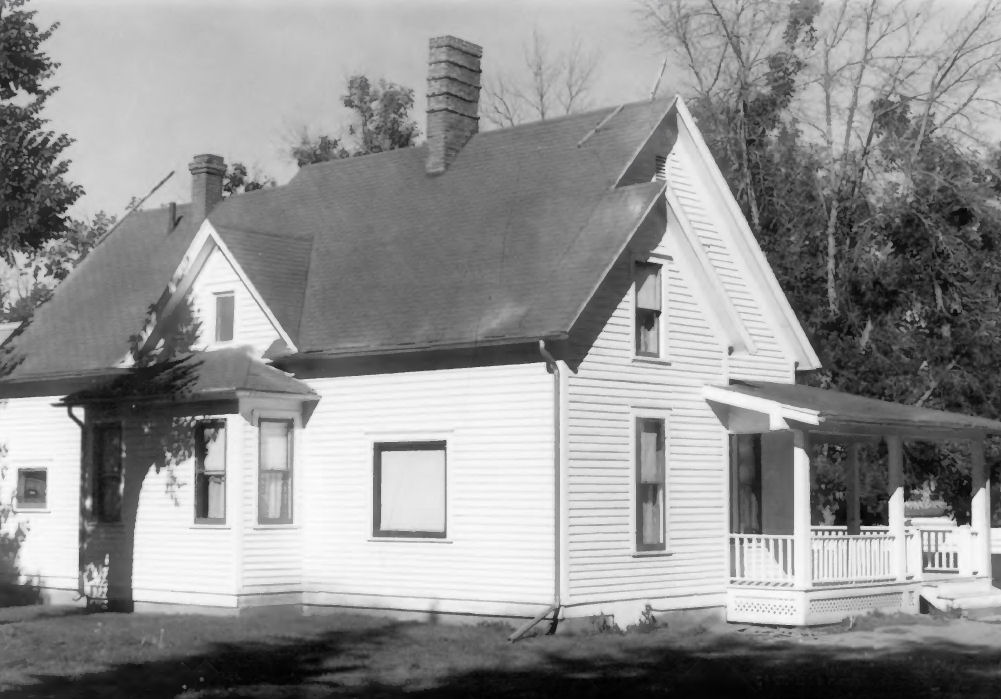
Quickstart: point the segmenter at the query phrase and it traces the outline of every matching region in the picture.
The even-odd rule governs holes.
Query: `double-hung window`
[[[47,468],[19,468],[18,472],[17,489],[17,507],[23,509],[33,508],[40,509],[47,507]]]
[[[233,340],[234,336],[235,300],[233,292],[223,292],[215,295],[215,342],[228,342]]]
[[[665,423],[663,419],[640,417],[636,421],[636,551],[663,551],[666,547],[666,446]]]
[[[195,522],[218,524],[225,522],[226,477],[226,424],[224,420],[205,420],[197,423],[195,429]]]
[[[292,488],[293,476],[293,423],[288,420],[261,419],[259,423],[259,491],[258,522],[262,524],[288,524],[292,522],[293,494]]]
[[[652,262],[636,261],[634,271],[635,299],[635,354],[640,357],[651,357],[658,358],[663,356],[662,345],[662,265]]]
[[[445,538],[446,532],[446,442],[397,442],[374,444],[373,535],[379,537]]]
[[[120,422],[95,424],[93,434],[93,451],[94,487],[93,510],[97,521],[104,523],[121,522],[123,482],[122,442],[122,430]]]

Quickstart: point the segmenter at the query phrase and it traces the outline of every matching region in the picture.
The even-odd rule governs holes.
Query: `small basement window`
[[[227,342],[233,340],[234,334],[234,325],[235,303],[233,292],[226,292],[215,295],[215,342]]]
[[[637,356],[658,358],[662,356],[662,333],[661,320],[663,299],[662,295],[661,264],[639,261],[635,265],[634,275],[635,285],[635,352]]]
[[[442,538],[446,537],[446,442],[403,442],[374,444],[374,518],[373,535],[379,537]]]
[[[17,492],[17,508],[45,508],[47,504],[47,469],[43,468],[18,469]]]

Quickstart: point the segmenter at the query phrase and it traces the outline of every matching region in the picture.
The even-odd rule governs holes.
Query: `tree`
[[[596,52],[586,50],[579,37],[573,36],[566,51],[554,52],[548,47],[549,40],[537,30],[533,30],[531,45],[525,46],[523,71],[521,75],[497,73],[484,79],[482,113],[487,121],[498,127],[509,127],[528,120],[541,120],[580,111],[589,107],[588,96],[592,89],[599,58]]]
[[[15,253],[38,250],[49,240],[69,230],[67,210],[83,193],[83,188],[66,180],[69,161],[63,158],[63,152],[73,141],[67,136],[45,128],[47,121],[41,115],[47,100],[57,89],[46,85],[58,67],[41,48],[59,24],[40,31],[34,21],[35,12],[22,9],[28,0],[0,0],[0,254],[6,262],[13,263]]]
[[[289,148],[290,155],[300,167],[314,163],[381,152],[414,146],[420,132],[418,124],[411,115],[414,105],[414,90],[382,79],[375,86],[365,75],[356,75],[349,78],[346,92],[342,97],[342,104],[352,112],[353,120],[348,127],[346,136],[333,137],[325,134],[312,135],[305,128],[300,131],[295,142]]]
[[[251,172],[243,162],[238,161],[228,165],[223,182],[223,191],[225,196],[258,190],[276,186],[276,180],[255,169]]]

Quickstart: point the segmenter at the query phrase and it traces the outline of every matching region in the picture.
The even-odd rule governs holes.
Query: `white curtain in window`
[[[661,310],[660,265],[649,263],[638,263],[636,271],[636,302],[638,308],[653,310],[657,311]]]
[[[639,492],[641,500],[641,543],[649,545],[663,543],[663,534],[664,528],[662,523],[663,509],[662,501],[663,495],[663,487],[659,485],[642,485]]]
[[[420,450],[383,450],[381,457],[380,529],[386,531],[443,533],[445,529],[445,449],[424,449]]]
[[[209,425],[203,426],[202,431],[204,443],[203,470],[210,472],[225,472],[226,436],[226,431],[224,423],[217,426]]]
[[[289,427],[287,423],[279,422],[261,421],[260,426],[261,449],[260,458],[261,469],[272,470],[288,470],[288,437]]]
[[[289,485],[290,466],[289,459],[289,424],[281,422],[261,421],[260,426],[260,485],[259,506],[262,519],[287,519],[289,515],[289,504],[290,500]]]
[[[645,483],[662,483],[664,479],[664,464],[665,466],[663,431],[662,423],[658,420],[645,420],[641,422],[642,426],[640,433],[640,482]]]

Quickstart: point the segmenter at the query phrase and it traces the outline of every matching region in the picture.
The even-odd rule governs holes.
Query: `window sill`
[[[445,538],[417,537],[370,537],[367,541],[377,543],[420,543],[443,544],[451,544],[455,542],[451,539]]]
[[[20,514],[43,513],[47,514],[53,511],[48,507],[32,507],[16,506],[12,508],[14,513]]]
[[[661,357],[634,356],[631,358],[634,363],[646,364],[662,366],[670,366],[672,363],[669,358]]]
[[[190,525],[189,529],[198,530],[213,530],[226,531],[231,530],[231,526],[225,523],[221,523],[217,524],[196,522]]]
[[[259,530],[263,531],[274,530],[296,530],[300,528],[300,525],[293,523],[276,523],[274,524],[257,524],[252,527],[253,530]]]
[[[655,558],[670,557],[675,554],[671,551],[638,551],[633,553],[632,554],[632,558]]]

